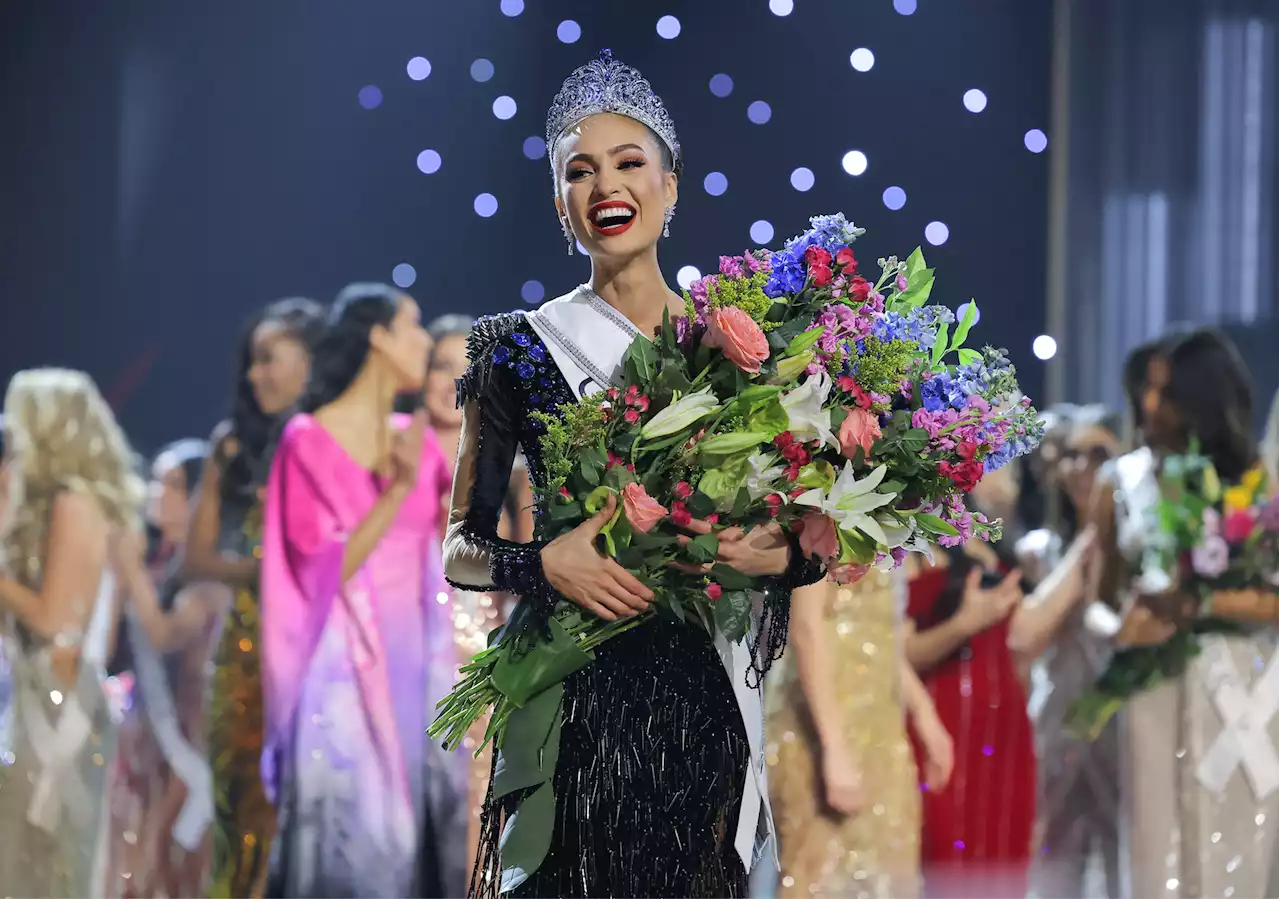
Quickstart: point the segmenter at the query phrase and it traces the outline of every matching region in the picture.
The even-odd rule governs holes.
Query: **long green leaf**
[[[943,322],[935,338],[935,342],[932,348],[931,355],[931,361],[935,366],[941,363],[948,349],[948,336],[949,326]]]
[[[966,306],[966,311],[957,325],[950,344],[950,349],[959,350],[964,344],[970,330],[977,318],[978,311],[975,300],[971,299]]]
[[[525,882],[543,862],[549,850],[554,830],[556,802],[552,782],[548,780],[522,801],[517,809],[507,820],[500,838],[501,877],[500,892],[509,892]]]

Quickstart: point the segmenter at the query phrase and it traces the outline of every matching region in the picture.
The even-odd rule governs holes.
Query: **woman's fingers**
[[[613,580],[632,594],[646,602],[650,602],[654,597],[653,592],[633,575],[614,560],[609,559],[606,564],[607,574],[611,576]]]
[[[607,603],[612,610],[622,617],[631,617],[640,612],[647,610],[648,606],[647,602],[630,592],[619,583],[605,579],[602,585],[601,601]]]
[[[617,616],[610,611],[603,605],[599,602],[587,599],[580,603],[580,607],[604,621],[613,621],[617,620]]]
[[[700,535],[711,533],[713,526],[711,523],[701,519],[692,519],[681,527],[685,530]]]

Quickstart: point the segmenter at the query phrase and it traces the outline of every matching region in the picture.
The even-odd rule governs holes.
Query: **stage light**
[[[536,280],[528,280],[521,286],[521,296],[524,302],[531,305],[541,302],[545,296],[545,289],[542,283]]]
[[[719,172],[710,172],[704,179],[704,188],[707,193],[712,196],[721,196],[726,192],[728,184],[728,180],[726,176]]]
[[[770,120],[772,113],[770,105],[764,101],[754,101],[748,107],[747,113],[749,120],[755,124],[761,125],[766,123]]]
[[[873,52],[867,48],[858,48],[851,53],[850,58],[850,63],[853,68],[860,72],[866,72],[871,70],[875,62],[875,57]]]
[[[695,267],[691,265],[687,265],[680,268],[677,273],[677,282],[681,288],[687,290],[694,281],[702,277],[701,272]]]
[[[720,73],[715,75],[710,79],[709,88],[713,95],[723,98],[727,97],[732,93],[734,85],[733,79],[727,74]]]
[[[562,43],[571,44],[579,40],[581,36],[581,27],[574,20],[564,20],[557,26],[557,37]]]
[[[407,73],[412,80],[417,81],[421,81],[429,77],[432,69],[431,63],[424,57],[418,56],[409,60],[406,67]]]
[[[1038,154],[1043,152],[1047,147],[1047,137],[1044,132],[1039,129],[1030,129],[1024,136],[1024,145],[1030,151]]]
[[[407,263],[400,263],[393,267],[392,276],[393,283],[400,288],[408,288],[414,284],[416,280],[416,271],[414,267]]]
[[[973,305],[975,310],[973,324],[979,323],[981,318],[981,312],[979,307],[973,301],[969,301],[958,306],[955,313],[958,320],[963,319],[967,312],[969,306]]]
[[[750,226],[750,235],[751,239],[756,245],[761,246],[767,245],[774,237],[775,231],[773,226],[768,220],[757,220]]]
[[[867,169],[868,161],[865,153],[858,150],[850,150],[842,157],[842,166],[849,175],[858,176],[864,173]]]
[[[492,106],[493,113],[499,120],[509,120],[517,113],[517,105],[514,99],[503,94],[494,100]]]
[[[547,152],[546,144],[543,138],[535,135],[525,139],[522,146],[522,151],[525,157],[532,160],[537,160],[545,157]]]
[[[917,9],[917,0],[894,0],[893,4],[895,11],[902,15],[907,16],[914,14]]]
[[[519,16],[524,10],[525,5],[523,0],[501,0],[500,5],[500,10],[505,16],[512,17]]]
[[[963,103],[966,109],[973,113],[980,113],[987,107],[987,97],[981,90],[975,89],[971,89],[966,91],[963,97]]]
[[[770,11],[777,16],[783,17],[789,15],[793,12],[794,6],[793,0],[770,0],[769,5]]]
[[[475,199],[473,205],[474,211],[480,216],[486,218],[491,217],[497,212],[498,206],[498,202],[495,196],[489,193],[480,193]]]
[[[901,187],[895,186],[890,186],[883,191],[882,196],[882,201],[886,208],[896,211],[902,209],[905,205],[907,198],[906,192]]]
[[[1039,359],[1043,361],[1047,361],[1053,358],[1057,350],[1057,345],[1056,341],[1052,336],[1046,335],[1040,335],[1033,340],[1032,347],[1033,354]]]
[[[806,167],[798,167],[790,174],[790,182],[794,189],[802,192],[806,192],[814,186],[815,180],[814,172]]]
[[[656,28],[658,35],[663,38],[669,40],[676,38],[681,33],[681,25],[679,21],[675,16],[669,15],[664,15],[657,21]]]
[[[358,101],[363,108],[370,110],[374,109],[381,105],[383,98],[382,91],[376,86],[372,85],[368,85],[360,89],[358,96]]]
[[[432,149],[427,149],[420,152],[417,157],[417,166],[420,171],[426,174],[432,174],[436,172],[440,169],[442,161],[439,153]]]
[[[943,245],[949,239],[949,228],[945,223],[938,221],[933,221],[926,226],[925,231],[926,240],[932,245],[937,246]]]
[[[473,80],[482,83],[489,81],[493,77],[495,70],[494,64],[490,60],[483,58],[478,58],[471,63],[470,70],[470,74]]]

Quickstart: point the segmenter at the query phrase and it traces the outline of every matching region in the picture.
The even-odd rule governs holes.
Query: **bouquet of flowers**
[[[1165,458],[1159,477],[1160,497],[1155,508],[1155,534],[1139,562],[1135,586],[1142,593],[1156,595],[1176,590],[1198,601],[1202,610],[1216,590],[1275,587],[1280,556],[1280,541],[1277,536],[1277,501],[1260,466],[1249,471],[1240,483],[1224,490],[1213,464],[1193,445],[1187,454]],[[1117,652],[1087,693],[1077,700],[1067,717],[1070,730],[1088,739],[1096,739],[1112,716],[1132,696],[1180,675],[1197,652],[1202,635],[1236,631],[1234,624],[1202,614],[1178,630],[1167,642],[1156,646],[1131,648]]]
[[[881,258],[875,282],[862,276],[851,245],[864,231],[835,215],[813,218],[811,228],[779,249],[720,258],[719,272],[696,281],[686,291],[684,316],[666,317],[654,338],[637,337],[624,357],[623,385],[563,407],[543,419],[542,453],[550,476],[539,496],[539,538],[549,540],[578,526],[617,495],[617,509],[600,534],[600,548],[653,589],[653,610],[739,642],[750,626],[753,580],[716,561],[719,533],[730,527],[748,529],[773,521],[795,533],[801,549],[838,577],[853,578],[868,565],[895,567],[910,552],[959,543],[973,536],[998,540],[1000,525],[966,509],[964,497],[986,473],[1035,448],[1044,429],[1002,351],[964,346],[978,311],[971,301],[959,321],[948,307],[928,304],[935,277],[918,248],[908,259]],[[561,683],[605,641],[645,620],[602,621],[562,601],[548,622],[535,622],[517,612],[499,639],[462,669],[462,681],[441,703],[430,734],[456,747],[472,723],[492,708],[485,743],[516,726],[541,738],[555,731]],[[694,518],[711,523],[712,531],[690,539],[684,527]]]

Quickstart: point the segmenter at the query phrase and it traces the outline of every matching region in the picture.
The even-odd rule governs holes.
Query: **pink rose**
[[[870,569],[869,565],[853,563],[845,563],[832,566],[828,569],[828,574],[834,582],[840,585],[852,585],[866,575]]]
[[[864,453],[869,455],[874,442],[882,436],[880,426],[876,416],[860,408],[847,409],[845,418],[837,431],[842,455],[853,459],[855,448],[861,447]]]
[[[762,362],[769,358],[770,352],[767,339],[763,331],[750,316],[740,308],[727,306],[715,309],[709,314],[704,342],[707,346],[718,347],[731,362],[743,371],[750,374],[759,374]]]
[[[807,557],[814,557],[823,561],[833,559],[840,555],[840,546],[834,521],[824,514],[814,512],[805,515],[801,521],[798,537],[801,550]]]
[[[668,516],[668,510],[647,494],[642,484],[633,482],[626,485],[622,491],[622,496],[625,516],[637,532],[646,533]]]
[[[1222,535],[1230,545],[1241,545],[1248,539],[1255,529],[1255,520],[1248,510],[1236,510],[1227,514],[1222,526]]]

